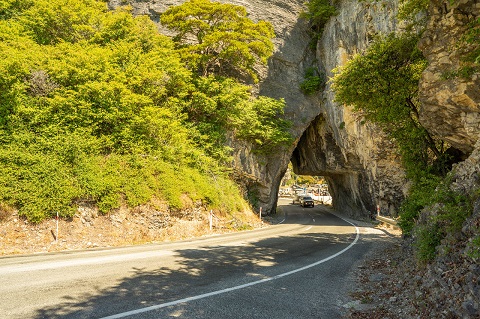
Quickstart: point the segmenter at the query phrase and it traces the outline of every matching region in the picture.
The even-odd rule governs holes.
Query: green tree
[[[408,172],[415,177],[418,169],[425,170],[433,160],[440,157],[443,149],[439,148],[437,143],[421,125],[418,119],[419,108],[418,95],[418,82],[422,72],[426,66],[426,62],[416,45],[418,40],[417,36],[410,34],[404,34],[397,36],[392,34],[384,38],[377,38],[364,54],[355,55],[343,68],[335,70],[332,87],[336,95],[336,101],[352,106],[368,120],[377,124],[396,141]]]
[[[323,30],[325,25],[331,17],[337,14],[336,8],[332,5],[330,0],[310,0],[306,2],[306,4],[308,10],[302,14],[306,19],[309,19],[313,29],[315,30],[317,34],[321,34]]]
[[[196,139],[198,129],[185,112],[196,89],[191,73],[184,65],[170,38],[159,34],[154,24],[145,17],[133,17],[127,7],[108,12],[105,2],[98,1],[52,0],[47,4],[42,0],[23,1],[7,0],[0,3],[0,204],[17,208],[20,215],[37,222],[57,212],[62,216],[72,216],[79,201],[94,202],[103,213],[124,204],[132,207],[149,202],[153,197],[165,200],[171,207],[182,208],[182,196],[202,201],[208,206],[228,212],[245,209],[245,202],[217,159],[207,155],[203,147]]]
[[[161,23],[177,33],[173,39],[182,50],[184,59],[190,67],[205,76],[210,74],[225,75],[234,75],[241,78],[249,77],[258,82],[258,75],[254,68],[256,63],[265,63],[273,52],[273,45],[271,40],[274,36],[273,28],[269,22],[261,21],[255,23],[247,17],[247,13],[244,7],[228,4],[223,4],[206,0],[190,0],[178,6],[172,6],[161,15]]]
[[[285,103],[283,99],[278,100],[264,96],[260,96],[259,98],[247,101],[241,105],[237,112],[239,115],[236,119],[232,119],[234,132],[238,138],[246,139],[252,142],[255,147],[254,151],[263,154],[268,154],[274,149],[278,147],[290,144],[293,140],[289,130],[291,126],[291,122],[283,119]]]
[[[226,141],[226,133],[231,132],[236,138],[250,141],[255,147],[255,151],[262,153],[269,153],[275,148],[293,142],[289,130],[292,123],[282,118],[285,105],[284,99],[278,100],[264,96],[252,97],[249,86],[239,83],[235,79],[215,76],[195,78],[194,82],[197,89],[191,96],[191,103],[187,104],[187,112],[191,121],[197,124],[198,130],[210,139],[203,140],[201,145],[208,146],[209,150],[219,151],[218,145],[224,145]],[[226,164],[229,158],[226,154],[230,150],[226,147],[222,156]]]

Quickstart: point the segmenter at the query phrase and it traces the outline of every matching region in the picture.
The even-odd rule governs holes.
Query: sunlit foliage
[[[274,36],[273,27],[269,22],[261,21],[255,23],[247,17],[247,13],[244,7],[230,4],[223,4],[206,0],[189,0],[181,5],[171,7],[161,14],[161,23],[176,32],[174,39],[181,51],[184,59],[193,70],[197,70],[204,76],[212,74],[223,75],[250,76],[254,81],[258,81],[258,74],[254,67],[257,62],[265,64],[267,60],[273,53],[273,45],[271,40]]]
[[[0,203],[17,208],[20,214],[35,222],[59,212],[61,216],[72,216],[78,203],[86,201],[93,203],[104,213],[125,204],[131,207],[149,202],[153,198],[164,200],[171,208],[183,208],[182,196],[186,194],[195,201],[201,201],[207,206],[227,212],[244,209],[247,205],[228,175],[229,149],[224,146],[226,133],[239,130],[239,123],[247,123],[246,115],[253,116],[252,121],[267,127],[273,123],[274,133],[260,136],[258,132],[237,135],[260,145],[269,144],[278,131],[289,136],[282,121],[276,122],[267,98],[252,98],[248,88],[226,78],[199,78],[186,67],[172,39],[158,33],[156,26],[146,17],[133,17],[128,6],[109,12],[104,2],[92,0],[8,0],[0,2]],[[241,112],[245,105],[259,104],[266,105],[255,112]],[[276,100],[276,112],[282,113],[284,103]],[[246,131],[257,129],[253,126]]]

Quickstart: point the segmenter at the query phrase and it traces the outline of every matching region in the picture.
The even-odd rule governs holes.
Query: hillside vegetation
[[[289,123],[281,119],[285,102],[265,97],[253,98],[249,86],[238,80],[247,76],[256,79],[252,63],[264,63],[272,53],[273,28],[264,22],[254,23],[247,19],[243,7],[214,5],[206,0],[192,0],[183,5],[191,11],[207,8],[225,13],[216,26],[208,26],[208,16],[197,15],[198,25],[204,26],[202,48],[181,40],[180,36],[173,39],[158,33],[156,26],[145,16],[133,17],[128,6],[110,12],[105,2],[92,0],[7,0],[0,3],[0,207],[3,212],[16,210],[31,222],[39,222],[57,213],[64,217],[72,216],[80,202],[89,202],[105,213],[123,205],[133,207],[159,200],[167,203],[170,208],[182,208],[182,195],[201,202],[206,207],[228,213],[249,209],[240,189],[232,180],[230,165],[230,149],[226,147],[227,136],[252,142],[255,151],[261,154],[290,141]],[[207,37],[232,36],[222,49],[208,46]],[[236,33],[228,32],[236,23],[250,26],[248,40],[236,26]],[[201,49],[209,50],[208,60],[202,60],[197,52]],[[214,63],[213,58],[221,55],[221,65]]]

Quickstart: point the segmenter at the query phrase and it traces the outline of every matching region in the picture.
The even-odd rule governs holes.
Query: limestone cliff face
[[[378,204],[384,214],[396,215],[399,204],[403,198],[405,185],[404,172],[394,151],[393,145],[380,130],[364,122],[348,107],[334,103],[334,95],[328,83],[322,95],[321,114],[306,131],[293,154],[293,162],[300,173],[327,176],[335,208],[356,216],[365,215],[375,211]],[[375,34],[387,34],[397,29],[395,16],[397,9],[396,1],[383,1],[372,3],[351,0],[340,2],[337,16],[333,17],[326,26],[322,37],[317,46],[317,59],[319,68],[325,70],[328,77],[333,76],[332,70],[345,64],[351,56],[366,49]]]
[[[423,74],[420,84],[420,94],[422,105],[420,112],[421,123],[430,131],[467,155],[471,154],[480,135],[480,74],[475,74],[469,78],[457,77],[445,80],[445,73],[458,69],[464,56],[459,47],[462,38],[470,22],[480,16],[480,2],[473,0],[456,1],[451,5],[450,1],[440,0],[433,0],[429,8],[427,28],[420,43],[420,47],[429,63],[428,67]]]

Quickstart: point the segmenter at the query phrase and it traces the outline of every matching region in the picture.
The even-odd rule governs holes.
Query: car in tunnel
[[[308,196],[301,196],[300,201],[300,205],[303,207],[314,207],[314,201],[312,197]]]

